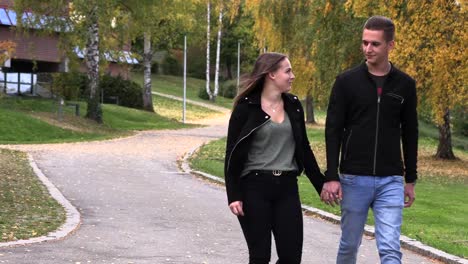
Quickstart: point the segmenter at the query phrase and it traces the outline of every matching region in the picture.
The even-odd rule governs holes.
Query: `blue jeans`
[[[380,258],[382,264],[400,264],[402,255],[400,248],[400,230],[402,222],[402,212],[404,205],[404,180],[402,176],[387,176],[383,177],[369,176],[361,176],[342,174],[340,178],[343,194],[343,199],[341,203],[341,224],[342,234],[337,259],[337,264],[356,264],[357,254],[362,238],[369,208],[373,209],[375,222],[375,235]]]

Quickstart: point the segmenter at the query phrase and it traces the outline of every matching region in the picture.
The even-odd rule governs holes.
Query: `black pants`
[[[284,264],[296,264],[301,262],[303,239],[303,223],[301,206],[298,191],[297,180],[296,176],[255,175],[254,173],[248,175],[242,179],[243,204],[244,216],[238,217],[240,223],[249,249],[249,264],[265,264],[269,263],[271,255],[271,234],[273,233],[279,259],[277,263]]]

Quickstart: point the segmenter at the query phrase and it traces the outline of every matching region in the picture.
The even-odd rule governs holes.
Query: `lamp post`
[[[184,60],[183,79],[183,119],[182,117],[184,125],[186,121],[186,80],[187,62],[187,35],[184,35]]]
[[[237,58],[237,93],[239,93],[240,76],[240,47],[241,43],[239,39],[238,41],[238,45]]]
[[[58,120],[61,122],[63,119],[63,109],[65,102],[63,97],[60,97],[59,101],[58,112]]]

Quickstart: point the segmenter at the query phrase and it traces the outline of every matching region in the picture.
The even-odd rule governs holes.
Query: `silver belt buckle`
[[[272,173],[274,176],[278,176],[282,175],[282,171],[280,170],[273,170]]]

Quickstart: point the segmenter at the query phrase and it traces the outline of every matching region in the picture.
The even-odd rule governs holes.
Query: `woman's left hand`
[[[342,192],[341,185],[339,181],[329,181],[324,184],[322,191],[320,196],[322,201],[327,204],[332,206],[339,205],[342,199]]]

